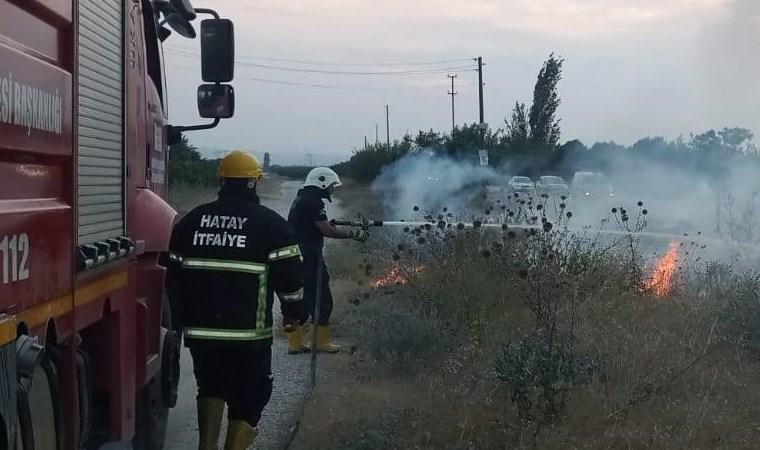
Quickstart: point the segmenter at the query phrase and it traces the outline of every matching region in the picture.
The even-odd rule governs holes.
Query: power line
[[[472,58],[465,58],[445,60],[433,61],[405,62],[388,62],[384,63],[380,62],[345,63],[337,62],[334,63],[326,62],[292,59],[273,58],[248,56],[249,59],[256,59],[265,61],[286,62],[314,65],[331,66],[404,66],[427,65],[437,65],[464,62],[474,59]]]
[[[403,62],[357,62],[353,63],[339,62],[330,63],[332,62],[306,60],[268,57],[248,55],[239,55],[240,58],[246,59],[281,62],[287,62],[311,65],[332,66],[404,66],[427,65],[434,65],[455,63],[475,60],[475,58],[464,58],[433,61]],[[165,50],[183,52],[193,52],[194,50],[184,47],[165,46]],[[195,57],[198,55],[194,53]]]
[[[456,70],[461,70],[476,71],[477,67],[471,64],[466,66],[449,67],[413,70],[383,71],[346,71],[326,70],[297,68],[245,62],[241,61],[235,63],[243,66],[274,70],[289,71],[307,73],[313,73],[337,75],[404,75],[427,74],[444,73]],[[188,52],[183,52],[172,50],[168,52],[186,56],[199,57],[200,55]]]
[[[236,76],[235,80],[243,80],[292,86],[296,86],[329,89],[363,91],[381,91],[404,90],[418,90],[439,89],[439,86],[355,86],[337,85],[314,83],[272,79],[249,76]],[[172,70],[178,70],[190,72],[196,72],[196,69],[187,67],[175,66],[170,66]],[[474,83],[460,83],[460,85],[471,85]]]
[[[375,90],[379,91],[384,90],[411,90],[434,89],[438,89],[437,86],[426,87],[406,86],[402,86],[394,87],[390,86],[382,87],[360,86],[342,86],[325,84],[311,83],[303,83],[284,80],[278,80],[254,77],[241,76],[235,78],[238,79],[268,83],[287,85],[330,89],[349,90]]]
[[[311,73],[329,74],[336,75],[386,75],[427,74],[444,73],[456,70],[465,70],[476,71],[477,69],[473,65],[424,70],[383,71],[367,72],[362,72],[356,71],[352,72],[346,71],[330,71],[314,69],[291,68],[252,63],[237,62],[240,65],[265,69]]]

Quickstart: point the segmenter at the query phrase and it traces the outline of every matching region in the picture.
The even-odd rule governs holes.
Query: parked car
[[[560,176],[546,175],[541,177],[540,177],[536,184],[536,193],[540,196],[547,195],[551,197],[570,196],[570,189],[566,182]]]
[[[572,193],[574,197],[581,198],[589,198],[614,197],[615,194],[611,184],[604,174],[597,172],[575,172],[572,183]]]
[[[427,181],[432,182],[438,182],[440,181],[440,177],[438,174],[430,172],[427,176]]]
[[[507,187],[508,195],[513,195],[515,192],[522,196],[530,196],[534,195],[535,191],[535,185],[529,177],[525,176],[514,176],[510,178]]]

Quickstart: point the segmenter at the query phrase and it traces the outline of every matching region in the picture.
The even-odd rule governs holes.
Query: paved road
[[[283,336],[276,333],[273,349],[273,365],[274,385],[272,397],[259,424],[260,434],[253,448],[273,450],[283,448],[289,437],[300,413],[301,407],[308,391],[308,379],[310,355],[286,355],[287,345]],[[198,441],[197,413],[195,400],[196,388],[190,355],[188,349],[183,349],[181,364],[181,376],[179,388],[179,400],[177,406],[171,411],[167,436],[166,450],[184,450],[197,448]],[[262,199],[263,204],[276,210],[285,217],[296,191],[300,186],[300,182],[284,182],[281,187],[281,194]],[[334,216],[340,208],[334,199],[332,204],[328,203],[328,214]],[[276,301],[275,308],[275,326],[281,324],[279,305]],[[222,441],[225,432],[223,428]]]

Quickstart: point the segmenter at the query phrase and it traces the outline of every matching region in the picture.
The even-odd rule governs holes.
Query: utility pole
[[[378,125],[377,123],[375,124],[376,138],[375,143],[377,144],[379,143],[378,132]]]
[[[447,94],[451,95],[452,111],[452,136],[453,136],[455,129],[455,105],[454,96],[458,94],[456,93],[454,89],[454,79],[458,76],[455,74],[452,75],[451,74],[447,75],[451,80],[451,91]]]
[[[388,150],[390,150],[390,146],[389,129],[389,108],[387,104],[386,105],[386,130],[387,146]]]
[[[484,122],[484,115],[483,92],[483,82],[482,61],[482,57],[479,56],[477,59],[478,65],[479,90],[479,123],[482,125]]]

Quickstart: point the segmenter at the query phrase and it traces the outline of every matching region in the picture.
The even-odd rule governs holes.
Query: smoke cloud
[[[685,242],[710,243],[707,258],[727,258],[729,246],[746,253],[760,243],[760,164],[748,164],[749,158],[728,158],[714,161],[714,170],[697,169],[628,150],[612,151],[603,168],[586,166],[574,160],[559,169],[572,191],[568,199],[523,196],[516,201],[506,186],[510,176],[526,174],[512,168],[480,166],[475,162],[457,160],[428,151],[415,152],[386,167],[373,183],[372,190],[382,198],[386,211],[385,220],[420,220],[426,216],[443,214],[447,221],[472,221],[520,223],[545,213],[549,220],[555,221],[559,215],[572,212],[570,226],[575,229],[589,228],[619,230],[624,227],[634,228],[638,218],[646,219],[647,245],[655,251],[665,248],[675,236]],[[574,183],[574,174],[579,171],[601,172],[612,187],[612,196],[605,188],[588,195]],[[509,211],[515,212],[519,208],[532,209],[520,218],[507,216]],[[620,224],[620,208],[627,209],[629,224]],[[535,208],[540,202],[544,208],[540,213]],[[520,199],[526,202],[519,207]]]
[[[470,218],[481,215],[487,200],[481,196],[487,191],[481,182],[502,178],[500,174],[491,167],[476,165],[472,162],[455,160],[449,157],[436,155],[431,151],[424,149],[407,156],[384,168],[372,184],[372,190],[382,197],[386,210],[393,218],[405,220],[419,218],[424,214],[440,214],[444,209],[454,217],[461,219]]]

